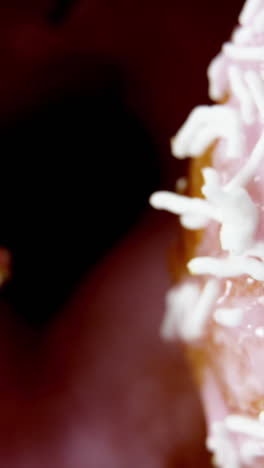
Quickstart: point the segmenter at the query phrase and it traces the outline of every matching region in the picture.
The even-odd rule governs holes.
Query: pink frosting
[[[228,414],[233,413],[258,418],[260,412],[264,410],[264,284],[244,275],[240,278],[219,279],[220,287],[220,293],[213,311],[206,325],[205,335],[201,345],[205,350],[207,358],[207,364],[204,373],[204,380],[202,388],[202,394],[208,425],[209,436],[214,438],[214,423],[224,421]],[[212,165],[220,175],[221,183],[226,184],[244,165],[264,130],[264,119],[258,114],[259,110],[256,106],[252,123],[248,123],[242,120],[242,132],[241,136],[244,140],[243,150],[237,159],[226,158],[226,141],[222,139],[218,140],[217,145],[214,151]],[[224,105],[235,110],[241,115],[241,101],[233,92],[229,76],[230,67],[236,66],[244,79],[248,71],[255,71],[262,80],[264,85],[264,60],[242,60],[230,58],[224,49],[218,59],[218,69],[211,78],[216,89],[224,91],[228,98]],[[259,218],[255,241],[264,241],[264,187],[263,183],[264,163],[264,157],[255,174],[244,187],[257,207]],[[215,221],[211,221],[206,229],[201,243],[196,250],[196,256],[210,256],[216,258],[223,256],[219,236],[220,225]],[[240,308],[244,312],[242,321],[238,326],[232,327],[221,325],[213,319],[213,314],[216,307],[231,308]],[[264,465],[264,458],[259,456],[245,461],[241,453],[241,447],[247,440],[262,445],[264,441],[254,441],[251,437],[229,434],[231,442],[238,456],[238,466],[251,466],[256,468]],[[264,47],[264,35],[256,32],[251,34],[247,40],[237,43],[237,36],[233,36],[232,44],[242,47]],[[250,19],[249,24],[245,24],[238,29],[236,35],[248,31],[255,25],[258,14],[264,15],[263,6]],[[223,461],[221,467],[229,468],[228,462]],[[204,281],[204,275],[201,279],[201,285]],[[235,462],[230,467],[236,467]]]

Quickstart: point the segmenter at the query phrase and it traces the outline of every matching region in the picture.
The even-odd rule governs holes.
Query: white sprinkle
[[[231,89],[231,91],[235,97],[239,100],[241,109],[242,118],[246,124],[251,124],[255,121],[254,108],[254,103],[251,95],[249,92],[249,90],[245,84],[243,79],[243,75],[242,71],[238,66],[234,65],[230,65],[228,69],[228,73]]]
[[[217,309],[216,309],[213,315],[214,320],[219,324],[228,327],[232,328],[241,325],[243,318],[243,310],[240,308],[219,308]]]
[[[264,30],[264,10],[260,11],[254,20],[254,22],[252,26],[255,33],[260,34],[262,34]]]
[[[233,283],[231,280],[226,280],[225,283],[225,289],[223,295],[217,300],[217,304],[219,305],[223,303],[228,296],[230,295]]]
[[[259,281],[264,281],[264,263],[256,259],[239,256],[231,256],[224,258],[218,258],[208,257],[197,257],[191,260],[187,265],[190,272],[195,275],[202,275],[207,274],[215,276],[221,278],[226,278],[237,277],[246,274],[250,276]]]
[[[258,296],[257,302],[262,305],[264,306],[264,296],[260,296],[259,298]]]
[[[232,442],[229,434],[225,426],[224,422],[217,421],[212,424],[212,435],[207,438],[206,442],[206,446],[209,451],[213,452],[213,464],[218,467],[225,468],[240,468],[240,463],[238,454]]]
[[[224,105],[216,105],[212,106],[199,106],[192,111],[184,124],[172,140],[172,154],[181,159],[189,156],[194,157],[200,157],[208,147],[218,138],[222,138],[226,140],[226,153],[227,157],[234,158],[240,157],[244,147],[244,143],[241,120],[239,114],[236,110]]]
[[[248,70],[245,74],[245,80],[249,88],[255,104],[262,120],[264,119],[264,82],[256,72],[252,70]]]
[[[185,213],[198,211],[200,214],[211,217],[213,211],[211,207],[208,202],[202,199],[198,198],[192,198],[170,192],[164,191],[159,191],[152,194],[150,198],[150,202],[153,207],[157,209],[164,209],[173,213],[174,214],[185,214]]]
[[[249,23],[262,5],[262,0],[247,0],[245,3],[243,8],[239,16],[239,20],[240,24],[245,25]]]
[[[190,320],[189,319],[189,315],[193,312],[194,306],[197,302],[200,294],[200,289],[198,284],[189,282],[173,288],[167,293],[166,298],[166,312],[162,323],[160,332],[162,337],[167,340],[174,339],[176,334],[184,335],[185,333],[186,321]]]
[[[253,418],[234,414],[230,414],[225,419],[225,424],[227,429],[232,432],[243,434],[253,437],[260,438],[264,438],[264,424],[263,422]]]
[[[222,224],[220,231],[220,241],[223,249],[236,254],[242,254],[246,249],[250,248],[253,244],[258,224],[258,213],[257,208],[245,189],[238,187],[232,187],[228,190],[224,187],[220,187],[219,183],[219,179],[215,170],[211,168],[204,168],[202,172],[205,180],[205,184],[202,188],[202,192],[211,204],[216,207],[219,216]]]
[[[188,341],[191,341],[200,338],[203,334],[208,317],[219,293],[219,286],[217,281],[211,278],[205,285],[200,294],[199,291],[199,287],[195,284],[188,283],[180,288],[173,288],[167,296],[167,310],[161,328],[161,335],[166,339],[174,338],[177,330],[180,337]]]
[[[256,328],[255,331],[255,335],[260,338],[264,338],[264,327],[260,326]]]
[[[230,191],[226,199],[222,194],[220,198],[222,203],[222,226],[220,232],[220,238],[222,249],[233,253],[240,254],[247,248],[251,246],[258,226],[258,213],[255,205],[245,190],[243,188]]]
[[[264,454],[264,445],[259,442],[251,440],[247,440],[241,445],[240,449],[241,457],[243,461],[244,464],[252,466],[254,462],[256,457],[262,457]]]
[[[180,220],[182,226],[187,229],[192,230],[202,229],[206,227],[208,225],[209,221],[208,217],[195,213],[188,213],[181,215]]]
[[[243,186],[247,184],[254,175],[259,165],[264,158],[264,135],[263,133],[257,142],[251,154],[244,165],[237,173],[229,182],[225,187],[227,191],[236,186]]]
[[[191,319],[188,325],[187,335],[186,338],[191,339],[196,339],[202,336],[204,328],[212,308],[215,303],[220,290],[218,281],[214,279],[208,280],[203,289],[197,303],[195,308],[191,316]]]
[[[209,95],[212,100],[216,101],[220,101],[224,96],[225,92],[227,89],[227,77],[223,73],[223,68],[225,64],[225,60],[222,54],[219,54],[212,60],[209,66],[207,71],[207,75],[209,83]]]
[[[150,203],[154,208],[168,211],[174,214],[183,215],[190,213],[198,214],[206,218],[216,219],[217,215],[216,210],[205,200],[198,198],[192,198],[177,194],[165,191],[160,191],[152,194],[150,198]]]
[[[200,156],[207,149],[209,145],[213,143],[216,139],[220,137],[219,132],[221,131],[218,124],[208,120],[208,125],[204,126],[199,129],[192,135],[192,139],[189,142],[189,147],[188,151],[190,156],[195,157]]]
[[[219,175],[215,169],[211,167],[205,167],[202,169],[202,173],[205,183],[205,184],[202,188],[203,192],[206,187],[211,188],[215,185],[218,188],[220,185],[220,180]]]
[[[252,37],[252,32],[253,34],[252,28],[246,27],[237,27],[234,31],[232,35],[232,40],[235,44],[239,44],[239,45],[247,43]]]
[[[182,193],[187,189],[188,183],[187,178],[185,177],[182,177],[178,178],[175,185],[176,189],[177,192]]]
[[[164,191],[154,193],[150,198],[150,202],[153,207],[157,209],[163,209],[181,216],[181,223],[185,228],[192,229],[198,229],[206,227],[210,219],[212,219],[222,224],[220,231],[220,241],[223,249],[236,254],[242,254],[253,245],[254,239],[258,224],[258,212],[257,208],[244,188],[233,186],[229,183],[228,187],[220,187],[219,178],[215,170],[211,168],[204,168],[202,171],[205,183],[201,190],[208,200],[197,198],[192,198],[177,194]]]
[[[240,46],[229,43],[227,43],[223,45],[223,51],[225,55],[231,59],[241,61],[256,61],[256,62],[264,60],[264,47],[262,46]]]

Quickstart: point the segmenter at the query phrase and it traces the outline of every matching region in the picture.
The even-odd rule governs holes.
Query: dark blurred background
[[[207,65],[229,36],[243,2],[239,0],[142,1],[71,0],[0,0],[0,90],[1,200],[0,246],[10,249],[12,277],[0,291],[0,468],[161,468],[208,467],[209,460],[204,448],[205,428],[200,403],[185,363],[180,344],[164,344],[159,337],[159,327],[164,311],[164,295],[171,282],[167,264],[167,249],[177,238],[175,218],[162,213],[156,213],[148,207],[148,198],[152,191],[160,188],[173,189],[175,179],[186,171],[185,165],[171,158],[169,140],[195,105],[208,102],[206,71]]]
[[[223,40],[229,36],[242,3],[238,0],[230,2],[193,1],[137,2],[67,0],[9,1],[0,4],[0,46],[2,61],[0,81],[0,134],[2,161],[1,196],[2,200],[0,244],[10,250],[12,258],[12,278],[2,292],[2,298],[14,307],[15,313],[33,325],[43,325],[57,313],[82,276],[134,225],[147,207],[149,194],[160,186],[171,188],[176,178],[185,168],[170,157],[169,140],[194,105],[207,102],[206,68],[210,60],[218,51]]]

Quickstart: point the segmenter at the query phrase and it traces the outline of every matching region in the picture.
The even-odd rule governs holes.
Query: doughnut
[[[224,43],[220,52],[208,67],[209,95],[214,104],[198,106],[192,111],[184,124],[172,139],[172,154],[179,159],[190,157],[188,178],[177,183],[177,192],[161,191],[152,194],[150,201],[154,208],[166,210],[177,215],[184,230],[183,239],[184,259],[179,280],[168,292],[166,298],[166,312],[160,331],[164,338],[172,340],[178,337],[183,341],[200,390],[207,426],[206,448],[212,453],[212,464],[221,468],[264,467],[264,187],[263,183],[264,165],[264,0],[247,0],[240,14],[238,26],[234,29],[230,41]]]

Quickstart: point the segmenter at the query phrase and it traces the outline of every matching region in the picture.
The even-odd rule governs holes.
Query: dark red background
[[[57,16],[55,1],[0,2],[0,30],[1,72],[0,76],[1,214],[0,243],[11,250],[13,277],[1,293],[1,310],[0,467],[123,468],[160,468],[210,466],[204,448],[204,426],[199,402],[178,345],[168,345],[161,342],[158,329],[164,310],[164,295],[170,283],[166,262],[167,248],[176,236],[175,220],[167,215],[154,213],[146,207],[149,194],[159,187],[172,188],[177,175],[185,170],[170,156],[169,138],[181,124],[193,106],[207,102],[206,68],[210,60],[219,50],[222,42],[228,38],[242,4],[242,0],[215,2],[207,0],[148,2],[77,1],[64,17]]]

